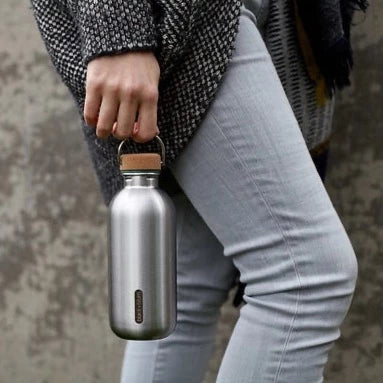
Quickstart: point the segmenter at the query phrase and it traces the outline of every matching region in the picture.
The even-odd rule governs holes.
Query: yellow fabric
[[[308,72],[310,78],[315,81],[316,99],[318,105],[323,106],[326,104],[326,100],[329,96],[328,90],[325,81],[324,76],[322,75],[316,62],[311,48],[309,40],[303,26],[301,18],[299,17],[297,5],[295,0],[293,0],[295,13],[296,25],[299,42],[306,65]]]

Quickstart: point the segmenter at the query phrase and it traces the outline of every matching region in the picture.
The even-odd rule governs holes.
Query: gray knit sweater
[[[83,114],[87,62],[98,56],[138,50],[149,49],[155,53],[160,66],[159,96],[157,114],[157,124],[166,149],[166,163],[171,164],[194,133],[214,96],[231,57],[239,24],[240,8],[243,0],[66,0],[30,0],[38,27],[54,66],[74,98],[81,118],[83,131],[101,188],[105,203],[108,204],[115,193],[123,187],[123,178],[120,173],[116,157],[117,147],[121,141],[111,135],[106,139],[101,139],[96,136],[95,129],[86,125]],[[124,152],[159,152],[157,139],[143,144],[128,139]],[[160,184],[165,190],[168,184],[164,178]]]
[[[120,173],[116,157],[119,140],[110,135],[107,139],[99,139],[95,134],[95,129],[86,125],[83,116],[85,92],[86,67],[88,62],[97,56],[135,50],[149,49],[155,52],[161,69],[158,106],[158,127],[166,149],[166,163],[171,164],[197,129],[213,98],[232,55],[239,24],[240,9],[243,4],[251,10],[269,3],[268,9],[257,10],[258,21],[264,24],[264,39],[309,150],[314,149],[330,136],[334,103],[334,98],[329,100],[323,108],[316,105],[314,83],[309,79],[298,43],[291,0],[203,0],[30,0],[38,27],[54,66],[73,96],[79,111],[83,131],[100,185],[104,201],[108,204],[115,193],[123,187],[123,178]],[[160,186],[170,194],[176,193],[179,188],[167,167],[160,174]],[[156,140],[143,144],[128,140],[125,152],[160,151]]]

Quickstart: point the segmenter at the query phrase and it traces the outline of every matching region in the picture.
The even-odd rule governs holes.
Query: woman
[[[358,270],[355,252],[314,165],[304,137],[262,36],[262,12],[269,7],[268,0],[254,0],[252,11],[239,0],[199,0],[192,2],[169,0],[138,1],[84,0],[31,0],[37,22],[53,63],[74,97],[83,122],[83,132],[98,176],[106,205],[123,184],[116,161],[116,148],[121,139],[131,137],[127,142],[130,151],[158,151],[154,137],[158,132],[165,143],[168,170],[183,192],[172,194],[177,210],[178,323],[174,332],[165,339],[153,341],[128,341],[120,382],[146,383],[151,382],[202,382],[213,347],[219,312],[238,273],[245,287],[242,308],[219,369],[217,383],[278,382],[298,383],[321,382],[329,351],[340,334],[340,328],[352,301]],[[315,33],[308,27],[311,13],[298,1],[300,18],[312,43],[313,53],[325,77],[315,77],[318,101],[329,95],[333,81],[340,87],[345,84],[343,72],[334,78],[320,57]],[[331,0],[338,11],[339,2]]]

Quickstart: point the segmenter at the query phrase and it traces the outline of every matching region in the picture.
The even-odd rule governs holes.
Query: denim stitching
[[[297,291],[297,298],[295,312],[293,316],[284,346],[282,351],[281,358],[274,380],[274,383],[276,383],[279,376],[280,371],[287,347],[293,328],[294,322],[298,312],[298,308],[300,300],[300,290],[302,289],[302,285],[297,267],[294,260],[290,246],[282,228],[277,217],[273,214],[271,209],[264,195],[255,180],[251,177],[252,182],[258,191],[267,207],[270,214],[276,222],[282,236],[284,242],[288,250],[290,258],[293,264],[294,269],[299,283],[299,288]],[[225,134],[223,129],[221,127],[214,115],[214,112],[212,111],[211,115],[217,126],[221,131],[224,136],[231,146],[244,169],[248,171],[250,175],[251,174],[245,162],[243,162],[236,149],[232,143]]]

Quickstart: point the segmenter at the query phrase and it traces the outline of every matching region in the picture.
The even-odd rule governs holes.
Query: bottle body
[[[176,215],[174,203],[164,191],[158,188],[158,172],[148,172],[124,173],[125,187],[114,196],[109,206],[108,229],[108,277],[109,299],[109,314],[110,326],[116,335],[125,339],[148,340],[165,338],[175,329],[177,308],[176,283]]]

